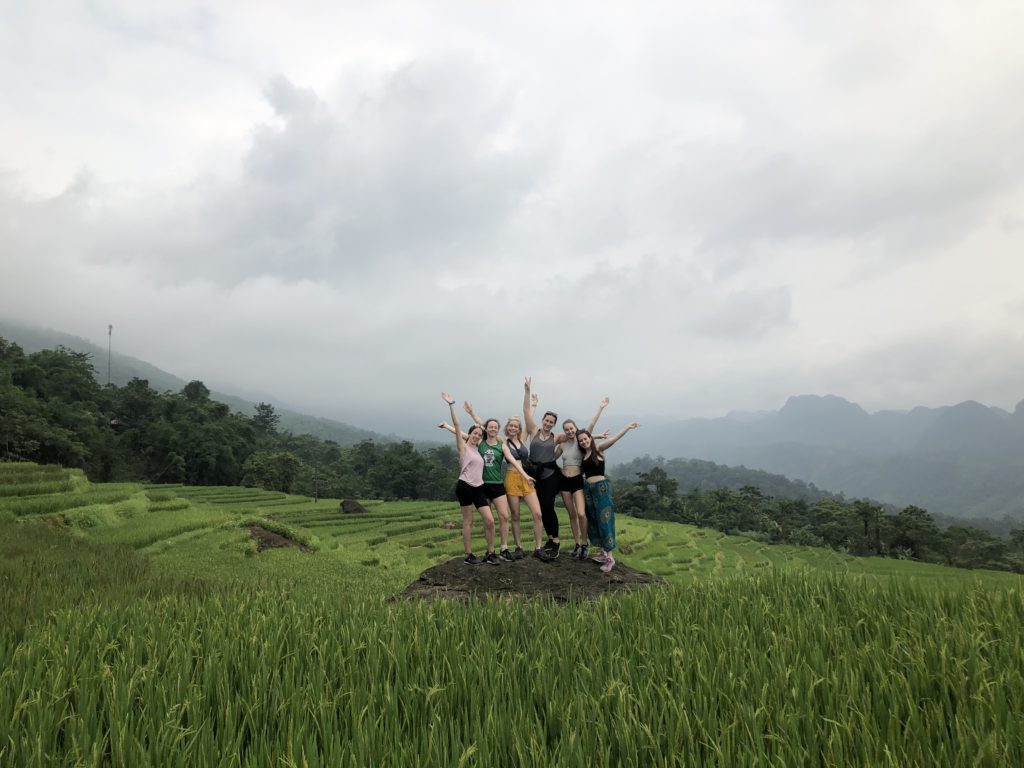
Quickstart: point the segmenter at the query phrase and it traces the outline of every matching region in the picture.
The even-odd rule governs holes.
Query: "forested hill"
[[[779,412],[731,415],[721,418],[645,424],[643,451],[652,455],[699,458],[733,466],[741,465],[802,480],[853,497],[870,497],[894,505],[918,504],[940,514],[970,519],[1008,517],[1024,521],[1024,401],[1011,412],[970,401],[946,407],[870,413],[841,397],[805,395],[791,398]],[[629,446],[624,446],[618,456],[629,456]]]
[[[26,354],[61,347],[89,355],[95,370],[95,377],[100,384],[107,384],[107,350],[79,337],[53,330],[25,326],[0,318],[0,336],[18,345]],[[325,440],[330,440],[342,446],[349,446],[368,439],[383,442],[398,441],[398,437],[384,435],[334,420],[296,412],[275,405],[275,411],[280,420],[279,428],[297,435],[306,434]],[[188,381],[137,358],[112,352],[110,356],[110,383],[120,387],[135,379],[145,380],[156,392],[181,392]],[[275,402],[273,397],[264,394],[254,399],[210,390],[211,400],[226,404],[232,411],[250,414],[258,401]]]
[[[613,477],[631,481],[655,468],[661,468],[668,477],[676,481],[681,492],[690,490],[707,491],[719,488],[739,490],[745,487],[757,487],[763,494],[779,498],[798,499],[812,504],[823,500],[840,498],[842,496],[817,488],[813,483],[809,484],[764,471],[718,464],[710,461],[677,458],[669,460],[644,456],[621,464],[614,465],[610,472]]]

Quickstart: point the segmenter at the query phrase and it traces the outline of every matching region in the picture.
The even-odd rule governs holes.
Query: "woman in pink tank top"
[[[495,524],[484,489],[483,476],[484,462],[478,448],[484,436],[483,428],[474,424],[469,430],[465,439],[460,428],[454,405],[456,400],[447,393],[442,392],[442,397],[450,408],[460,466],[460,473],[456,488],[456,494],[462,513],[462,534],[466,563],[473,565],[484,563],[499,566],[500,560],[494,550]],[[472,526],[474,507],[483,519],[487,552],[484,558],[476,557],[472,551]]]

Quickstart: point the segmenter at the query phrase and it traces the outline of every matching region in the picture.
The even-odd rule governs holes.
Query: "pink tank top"
[[[460,459],[460,467],[461,469],[459,479],[474,487],[478,487],[483,485],[483,480],[484,460],[478,449],[466,443]]]

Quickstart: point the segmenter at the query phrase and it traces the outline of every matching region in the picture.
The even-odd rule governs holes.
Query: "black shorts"
[[[488,500],[493,500],[506,495],[507,491],[503,482],[497,483],[484,483],[483,488],[486,496]]]
[[[560,475],[559,486],[559,490],[563,492],[567,492],[571,493],[577,491],[582,491],[584,486],[584,478],[582,474],[572,477],[567,477],[563,475]]]
[[[484,490],[484,486],[472,486],[460,479],[457,483],[455,491],[456,497],[461,507],[465,507],[470,506],[478,509],[488,506],[488,498]]]

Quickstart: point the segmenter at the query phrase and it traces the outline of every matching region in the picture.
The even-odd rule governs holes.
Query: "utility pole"
[[[112,324],[108,324],[108,358],[107,385],[110,386],[111,372],[111,346],[112,328]]]

